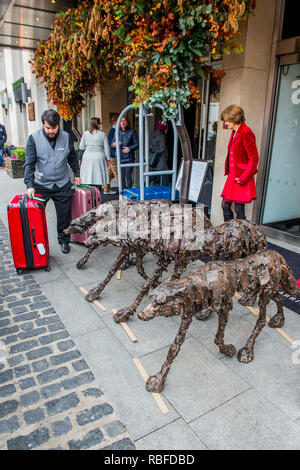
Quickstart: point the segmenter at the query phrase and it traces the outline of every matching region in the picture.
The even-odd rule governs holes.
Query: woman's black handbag
[[[152,168],[156,168],[157,165],[160,159],[162,152],[154,152],[150,151],[149,154],[149,164]]]
[[[76,151],[76,156],[77,154],[78,161],[82,160],[82,155],[83,157],[84,150],[78,149]]]

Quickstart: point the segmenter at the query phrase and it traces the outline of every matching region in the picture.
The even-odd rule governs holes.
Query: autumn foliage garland
[[[54,29],[48,41],[41,43],[36,51],[33,61],[34,71],[45,85],[49,97],[58,108],[59,112],[64,119],[70,119],[84,107],[84,94],[93,92],[107,80],[119,79],[126,72],[135,96],[134,104],[147,103],[151,106],[156,103],[162,103],[165,109],[164,118],[168,119],[176,116],[179,103],[186,108],[192,99],[200,100],[199,93],[194,80],[200,76],[204,76],[208,60],[236,48],[235,39],[238,33],[239,21],[244,20],[255,7],[255,0],[109,0],[89,0],[81,3],[78,8],[68,11],[57,18]]]
[[[84,106],[84,94],[94,94],[95,89],[103,84],[105,80],[118,80],[123,72],[119,70],[115,62],[118,48],[118,42],[105,36],[101,30],[101,34],[92,32],[91,17],[94,1],[81,3],[77,9],[70,9],[56,16],[54,29],[47,41],[43,41],[39,44],[32,61],[34,74],[40,78],[46,89],[48,97],[57,108],[59,113],[63,119],[69,120],[81,111]],[[97,7],[97,15],[92,18],[99,19],[102,12]],[[115,49],[115,55],[110,54]]]

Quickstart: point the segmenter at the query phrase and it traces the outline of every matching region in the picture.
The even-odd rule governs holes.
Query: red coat
[[[251,129],[244,123],[242,123],[233,137],[233,132],[232,132],[228,146],[228,152],[225,164],[225,175],[228,175],[221,196],[228,202],[249,203],[254,199],[256,199],[256,192],[254,176],[257,172],[258,161],[259,159],[255,136]],[[239,178],[240,183],[236,182],[234,178]]]

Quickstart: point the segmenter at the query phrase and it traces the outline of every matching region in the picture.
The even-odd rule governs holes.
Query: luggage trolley
[[[121,199],[123,193],[121,173],[121,169],[125,167],[139,167],[140,193],[140,200],[144,200],[145,194],[144,187],[145,189],[145,178],[146,180],[146,187],[149,187],[149,176],[155,176],[172,175],[171,195],[171,199],[173,202],[176,198],[175,184],[176,186],[177,162],[178,140],[178,133],[174,119],[171,119],[171,123],[173,128],[174,141],[173,150],[173,159],[172,170],[158,171],[151,171],[149,163],[149,108],[140,104],[138,117],[139,119],[139,163],[121,163],[120,154],[120,149],[119,145],[116,145],[117,166],[118,170],[119,194]],[[120,114],[116,125],[115,138],[117,144],[119,141],[119,128],[122,117],[134,106],[128,105]],[[164,109],[162,105],[157,104],[156,107],[162,110]]]

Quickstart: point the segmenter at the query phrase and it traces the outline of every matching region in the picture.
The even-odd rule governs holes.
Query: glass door
[[[269,170],[266,183],[266,189],[262,220],[262,224],[300,238],[300,63],[283,64],[279,67],[277,108],[274,121]]]
[[[213,182],[215,156],[218,121],[220,110],[220,82],[218,70],[221,68],[221,64],[214,64],[214,65],[206,80],[201,80],[200,84],[201,100],[200,109],[198,110],[199,128],[198,144],[197,149],[197,154],[196,158],[209,161],[209,166],[201,197],[199,202],[205,205],[208,214],[210,214]]]

